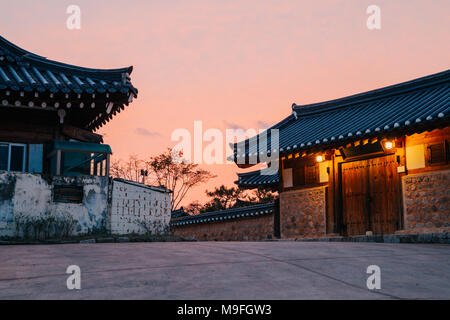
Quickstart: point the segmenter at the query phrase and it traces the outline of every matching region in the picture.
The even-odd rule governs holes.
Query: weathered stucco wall
[[[450,170],[429,172],[404,176],[402,180],[404,215],[404,227],[405,231],[411,231],[419,233],[428,232],[441,232],[450,230]]]
[[[281,239],[298,238],[314,238],[326,236],[326,196],[325,187],[318,187],[317,188],[293,190],[280,193],[280,217]]]
[[[128,234],[132,233],[143,234],[151,232],[153,234],[161,233],[168,229],[170,221],[170,197],[168,193],[157,191],[150,187],[135,183],[113,180],[111,212],[111,233],[116,234]]]
[[[104,177],[90,176],[68,177],[53,177],[49,180],[44,179],[41,175],[37,174],[4,172],[0,174],[0,236],[5,237],[12,237],[16,235],[16,220],[21,216],[32,217],[47,217],[68,214],[78,221],[72,234],[83,234],[95,232],[106,232],[106,221],[108,217],[107,205],[108,185],[108,178]],[[82,203],[69,203],[53,202],[52,192],[55,183],[62,184],[83,185],[83,198]]]
[[[239,241],[272,239],[274,231],[274,218],[273,213],[269,214],[252,217],[248,217],[231,220],[203,223],[191,224],[180,226],[172,226],[172,234],[188,238],[193,238],[197,240],[218,241],[238,240]]]

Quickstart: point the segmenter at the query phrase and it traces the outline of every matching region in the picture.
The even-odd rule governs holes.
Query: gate
[[[388,234],[393,233],[397,230],[399,220],[398,189],[399,185],[397,171],[397,164],[395,160],[395,155],[390,155],[370,159],[340,163],[340,177],[342,184],[342,188],[341,193],[344,234],[351,236],[354,235],[364,235],[367,231],[371,231],[375,234]]]

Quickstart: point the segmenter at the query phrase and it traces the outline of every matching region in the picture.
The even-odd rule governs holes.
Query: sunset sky
[[[131,154],[147,157],[163,152],[166,148],[175,144],[170,138],[173,130],[184,127],[192,132],[194,120],[202,120],[204,129],[211,128],[225,129],[237,127],[259,129],[274,124],[290,113],[292,103],[304,104],[332,99],[412,79],[448,69],[450,65],[450,0],[323,0],[319,1],[281,0],[213,0],[105,1],[19,0],[3,5],[0,14],[0,35],[29,51],[54,60],[87,67],[102,68],[115,68],[133,65],[132,83],[139,89],[139,98],[98,132],[105,134],[105,142],[111,145],[115,159],[126,158]],[[195,200],[206,201],[205,190],[221,184],[232,185],[237,172],[245,172],[234,165],[212,165],[204,167],[219,176],[207,184],[195,189],[184,204]],[[66,29],[66,7],[76,3],[81,9],[81,30]],[[381,8],[381,30],[368,30],[366,8],[373,3]]]

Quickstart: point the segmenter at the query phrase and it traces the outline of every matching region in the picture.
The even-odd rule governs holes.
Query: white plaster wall
[[[0,236],[13,236],[15,230],[14,223],[14,211],[12,198],[14,195],[16,177],[4,174],[0,174]]]
[[[170,220],[170,197],[168,193],[160,192],[143,185],[135,183],[130,183],[113,180],[111,211],[111,234],[131,234],[129,233],[143,234],[147,232],[147,228],[154,234],[161,233],[165,227],[168,227]],[[143,222],[148,228],[141,227]]]
[[[32,217],[69,214],[78,221],[73,233],[74,235],[92,232],[106,232],[106,220],[108,217],[107,199],[108,191],[108,178],[91,176],[69,177],[54,177],[52,182],[47,181],[40,174],[0,172],[0,236],[11,237],[15,235],[15,219],[20,215]],[[52,202],[52,189],[54,183],[74,183],[83,185],[83,202],[79,204]]]
[[[69,184],[73,183],[83,185],[83,202],[79,204],[61,203],[53,203],[52,209],[55,214],[67,212],[71,214],[78,222],[76,229],[74,234],[99,233],[106,233],[106,224],[108,217],[108,207],[107,203],[108,189],[108,177],[88,176],[81,176],[79,177],[60,177],[64,182]]]

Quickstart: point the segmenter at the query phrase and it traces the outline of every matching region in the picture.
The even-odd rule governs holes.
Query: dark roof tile
[[[114,115],[124,104],[128,105],[132,98],[136,98],[138,91],[129,80],[133,67],[105,70],[80,67],[50,60],[22,49],[0,36],[0,90],[16,92],[16,96],[21,92],[33,92],[53,94],[61,93],[61,97],[69,100],[71,94],[80,99],[89,97],[88,101],[73,101],[81,106],[87,102],[91,103],[97,101],[102,102],[102,109],[105,102],[113,102],[115,107],[112,111]],[[100,110],[84,114],[85,119],[79,120],[79,124],[89,129],[96,129],[110,119],[111,115],[98,116]],[[93,96],[97,93],[102,94],[102,98]],[[56,105],[60,103],[52,102]]]
[[[172,226],[179,226],[191,224],[206,223],[224,221],[222,220],[236,219],[254,216],[269,214],[273,213],[275,209],[275,203],[267,203],[265,204],[260,204],[244,207],[240,207],[224,210],[204,213],[197,215],[181,216],[183,217],[174,218],[170,221]]]
[[[261,174],[261,170],[254,171],[243,173],[238,173],[238,179],[235,183],[243,187],[251,187],[264,186],[277,185],[279,181],[279,177],[278,173],[276,174]]]
[[[22,90],[25,86],[30,87],[35,87],[47,90],[58,91],[64,88],[68,89],[76,93],[80,93],[84,92],[91,93],[95,92],[98,88],[112,92],[119,90],[123,93],[132,92],[136,97],[137,89],[133,87],[129,81],[129,76],[134,68],[130,67],[111,70],[86,68],[53,61],[26,51],[18,47],[0,36],[0,62],[2,61],[0,73],[0,83],[8,87],[13,90]],[[102,82],[101,88],[97,85]]]

